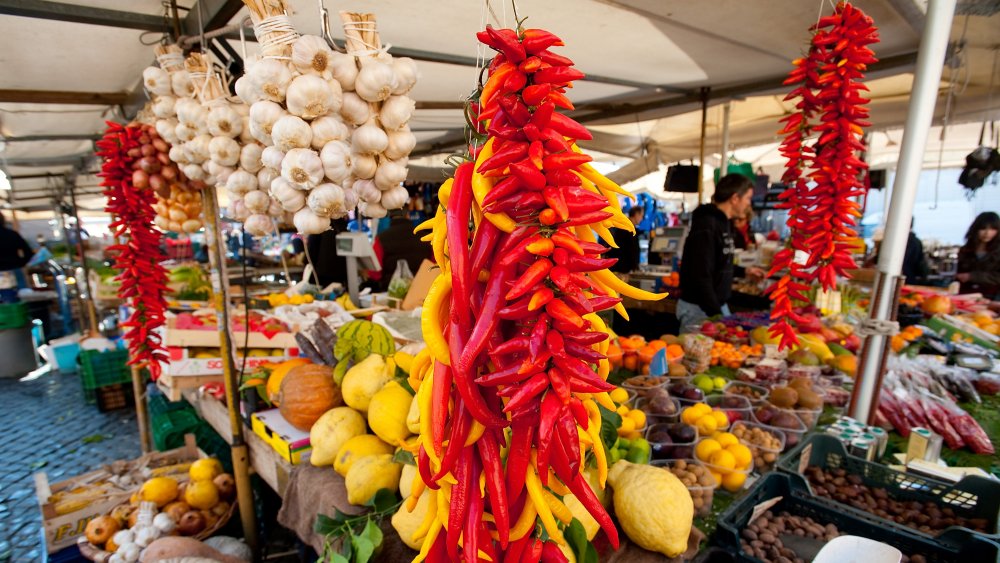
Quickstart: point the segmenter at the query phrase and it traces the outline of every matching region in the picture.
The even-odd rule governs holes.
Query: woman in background
[[[965,245],[959,250],[956,279],[961,283],[961,293],[980,293],[988,299],[995,300],[1000,296],[1000,236],[1000,215],[994,212],[984,212],[977,216],[965,236]]]

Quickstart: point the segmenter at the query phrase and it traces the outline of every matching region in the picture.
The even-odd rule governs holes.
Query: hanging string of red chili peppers
[[[857,235],[854,227],[861,212],[859,203],[853,199],[865,193],[862,176],[868,165],[857,156],[864,150],[863,127],[869,126],[866,87],[860,82],[868,65],[877,60],[868,46],[879,41],[877,29],[869,16],[849,3],[838,3],[833,15],[823,17],[811,28],[814,32],[807,56],[792,62],[795,66],[784,83],[798,85],[784,100],[798,99],[795,112],[783,118],[784,128],[778,133],[786,135],[779,149],[788,162],[782,180],[788,187],[782,194],[780,208],[789,209],[790,244],[774,256],[770,275],[785,272],[768,290],[773,303],[771,318],[776,320],[769,331],[781,339],[781,348],[790,346],[798,340],[790,322],[800,320],[793,307],[793,301],[808,301],[805,293],[817,280],[824,289],[835,289],[837,276],[846,276],[846,270],[856,267],[851,250]],[[805,253],[808,258],[796,260],[796,250]]]
[[[154,381],[160,374],[160,362],[167,359],[160,337],[154,330],[163,324],[166,305],[163,295],[167,288],[167,273],[160,263],[164,258],[160,247],[161,233],[153,227],[155,198],[153,190],[148,187],[138,188],[133,180],[133,174],[142,171],[136,168],[142,155],[141,145],[148,144],[142,137],[148,133],[140,126],[124,126],[108,121],[108,129],[102,139],[97,142],[98,154],[103,159],[101,176],[107,203],[105,208],[114,218],[109,228],[119,242],[110,248],[117,253],[114,267],[121,271],[115,278],[120,282],[119,298],[128,301],[134,312],[123,325],[130,352],[130,365],[146,365]]]

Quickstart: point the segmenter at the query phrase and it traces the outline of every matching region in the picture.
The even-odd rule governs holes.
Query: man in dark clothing
[[[346,258],[337,254],[336,235],[347,231],[347,221],[343,219],[331,220],[331,229],[318,235],[309,235],[306,246],[308,259],[312,265],[319,282],[319,286],[323,288],[334,282],[338,282],[346,288],[347,284],[347,271]],[[311,279],[306,281],[315,281]]]
[[[0,271],[7,271],[16,270],[27,265],[34,254],[34,252],[25,240],[18,232],[7,227],[5,218],[0,213]]]
[[[611,232],[618,249],[610,248],[604,255],[608,258],[617,258],[618,260],[610,269],[614,272],[627,274],[638,269],[640,262],[640,248],[638,235],[627,230],[619,228],[611,228]],[[644,220],[644,208],[637,205],[629,209],[628,216],[631,221],[636,227]]]
[[[381,291],[387,291],[395,271],[398,261],[402,259],[406,261],[411,273],[415,275],[424,259],[431,259],[432,253],[430,244],[423,242],[413,231],[414,226],[407,216],[405,211],[396,211],[392,213],[389,228],[377,234],[378,245],[381,249],[380,259],[382,268],[380,282]]]
[[[712,199],[712,203],[700,205],[692,214],[691,227],[684,246],[680,271],[681,298],[677,307],[677,315],[682,329],[700,323],[710,316],[729,313],[726,303],[731,294],[734,271],[734,243],[731,221],[733,217],[744,217],[751,203],[753,183],[743,175],[730,174],[720,180]]]

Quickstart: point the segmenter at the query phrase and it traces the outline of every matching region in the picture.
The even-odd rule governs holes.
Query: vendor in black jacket
[[[744,217],[751,203],[753,185],[747,177],[731,173],[720,180],[710,203],[701,205],[692,213],[691,227],[684,246],[680,270],[681,298],[678,303],[677,314],[681,329],[699,324],[711,315],[730,314],[726,302],[730,297],[734,271],[734,238],[730,220],[736,217]],[[756,269],[748,268],[748,274],[759,275]]]

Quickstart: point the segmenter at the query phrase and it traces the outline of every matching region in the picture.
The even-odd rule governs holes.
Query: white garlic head
[[[153,520],[153,526],[157,528],[160,532],[165,534],[173,531],[176,527],[176,523],[169,513],[160,513],[155,516]]]
[[[178,122],[174,118],[160,119],[155,122],[155,129],[160,136],[164,140],[173,145],[177,143],[179,140],[176,134],[176,129]]]
[[[395,73],[392,66],[372,59],[362,64],[355,81],[355,90],[362,99],[371,102],[380,102],[388,98],[391,94],[393,89],[397,87]]]
[[[332,141],[324,145],[320,154],[321,159],[326,177],[338,184],[343,182],[351,175],[352,167],[350,148],[345,141]]]
[[[367,122],[371,119],[373,113],[369,103],[364,100],[354,92],[344,92],[343,97],[343,101],[340,113],[346,123],[357,126]]]
[[[287,152],[282,162],[281,175],[297,189],[310,190],[320,183],[324,175],[323,165],[318,153],[310,149],[300,148],[294,148]]]
[[[254,77],[249,74],[244,74],[235,82],[235,90],[236,94],[245,104],[249,105],[265,99],[261,91],[256,86],[254,82]]]
[[[174,145],[169,149],[168,156],[171,161],[180,164],[187,164],[189,163],[186,152],[184,150],[183,145]]]
[[[400,96],[391,96],[383,103],[379,113],[379,122],[386,131],[397,130],[405,126],[412,116],[415,110],[415,101],[404,95]]]
[[[347,213],[345,202],[344,191],[340,186],[330,183],[325,183],[318,186],[314,189],[310,191],[307,200],[307,204],[312,211],[321,217],[334,218],[341,217]]]
[[[175,136],[179,142],[183,143],[191,140],[198,134],[197,130],[192,128],[184,123],[178,123],[175,128]]]
[[[352,210],[357,207],[359,200],[357,195],[354,190],[350,188],[344,187],[345,207],[348,211]]]
[[[408,171],[405,160],[395,161],[385,159],[380,162],[374,176],[374,182],[379,189],[385,191],[401,184],[406,179]]]
[[[358,179],[372,179],[377,171],[378,163],[376,157],[370,154],[366,154],[352,153],[350,156],[351,174]]]
[[[365,202],[363,201],[358,203],[358,210],[362,215],[373,218],[381,218],[387,216],[388,210],[378,202]]]
[[[287,114],[281,106],[272,101],[260,101],[255,103],[251,106],[249,115],[251,132],[256,139],[266,145],[274,144],[271,137],[271,132],[274,125],[280,118]]]
[[[238,137],[242,131],[243,123],[243,118],[230,104],[226,103],[212,108],[209,112],[207,118],[208,132],[214,136],[224,136],[232,138]]]
[[[274,224],[270,216],[262,213],[256,213],[249,216],[244,223],[244,229],[250,234],[254,236],[263,236],[274,232]],[[262,192],[253,192],[257,194]]]
[[[352,191],[357,195],[358,199],[364,202],[376,202],[380,200],[382,196],[380,191],[372,180],[356,180],[352,185]]]
[[[355,58],[356,57],[338,52],[334,52],[331,57],[329,65],[333,77],[341,86],[344,92],[354,91],[357,76],[359,72]]]
[[[403,185],[397,185],[389,190],[382,192],[382,196],[380,202],[381,205],[388,210],[404,208],[403,207],[408,203],[410,198],[408,190]]]
[[[170,74],[172,91],[175,96],[180,97],[192,98],[195,94],[195,90],[189,74],[186,70],[179,70]]]
[[[285,62],[274,59],[263,59],[251,67],[247,74],[252,77],[252,84],[264,99],[279,103],[285,101],[286,91],[293,77],[292,71],[288,67]]]
[[[347,126],[337,114],[320,117],[314,120],[310,124],[313,133],[311,147],[319,151],[329,142],[348,139],[351,133]]]
[[[406,125],[402,128],[395,131],[387,131],[388,143],[386,149],[382,152],[384,156],[392,160],[403,158],[409,155],[416,146],[416,137]]]
[[[284,151],[280,150],[275,146],[266,146],[261,153],[261,161],[263,166],[275,169],[280,169],[283,160],[285,155]]]
[[[174,107],[179,123],[185,125],[191,129],[196,131],[200,134],[207,131],[207,110],[198,102],[192,99],[184,98],[179,98]]]
[[[151,107],[153,113],[157,118],[166,119],[174,116],[174,107],[176,100],[175,96],[166,95],[162,95],[156,97],[153,101]]]
[[[199,164],[204,162],[210,158],[210,145],[212,138],[208,134],[197,136],[183,145],[189,162]]]
[[[318,216],[308,207],[304,207],[296,212],[294,216],[293,222],[296,229],[299,233],[304,235],[313,234],[321,234],[331,228],[330,219]]]
[[[258,189],[265,191],[269,189],[273,181],[281,176],[280,170],[278,169],[272,168],[265,166],[258,171],[257,175]]]
[[[286,152],[295,148],[309,148],[311,145],[313,134],[312,130],[309,124],[301,118],[294,115],[285,115],[276,122],[272,128],[271,135],[274,145],[277,149]]]
[[[392,62],[392,66],[396,76],[396,85],[391,94],[398,95],[402,95],[408,93],[416,83],[419,78],[419,72],[416,61],[408,57],[395,57]]]
[[[312,119],[339,111],[342,104],[342,92],[339,84],[335,81],[328,81],[319,76],[311,74],[304,74],[293,79],[289,85],[285,102],[289,112],[305,119]]]
[[[170,76],[166,71],[158,67],[151,66],[143,70],[143,83],[145,88],[151,95],[158,96],[169,95],[172,93]]]
[[[321,75],[325,78],[332,76],[331,65],[334,51],[329,47],[324,39],[314,35],[303,35],[292,44],[291,57],[292,64],[300,73]]]
[[[207,180],[207,174],[204,168],[199,164],[184,164],[181,171],[191,180]]]
[[[285,178],[279,176],[271,183],[270,190],[270,194],[280,205],[284,211],[295,212],[303,208],[306,204],[306,192],[294,188]]]
[[[233,139],[227,136],[217,136],[212,138],[209,144],[210,157],[213,162],[222,166],[235,166],[239,160],[241,151],[239,143]]]
[[[261,159],[264,147],[257,143],[252,143],[242,146],[239,162],[240,167],[250,173],[255,173],[263,167],[263,163]]]
[[[259,190],[253,190],[244,195],[244,203],[249,211],[256,214],[265,214],[270,205],[270,198],[268,194]]]
[[[374,155],[382,152],[388,147],[388,138],[386,132],[373,121],[369,122],[356,129],[352,135],[352,151],[358,154],[363,154]]]
[[[244,170],[235,170],[229,177],[225,185],[226,189],[232,194],[240,198],[244,196],[248,193],[257,189],[258,185],[258,181],[257,176]]]

